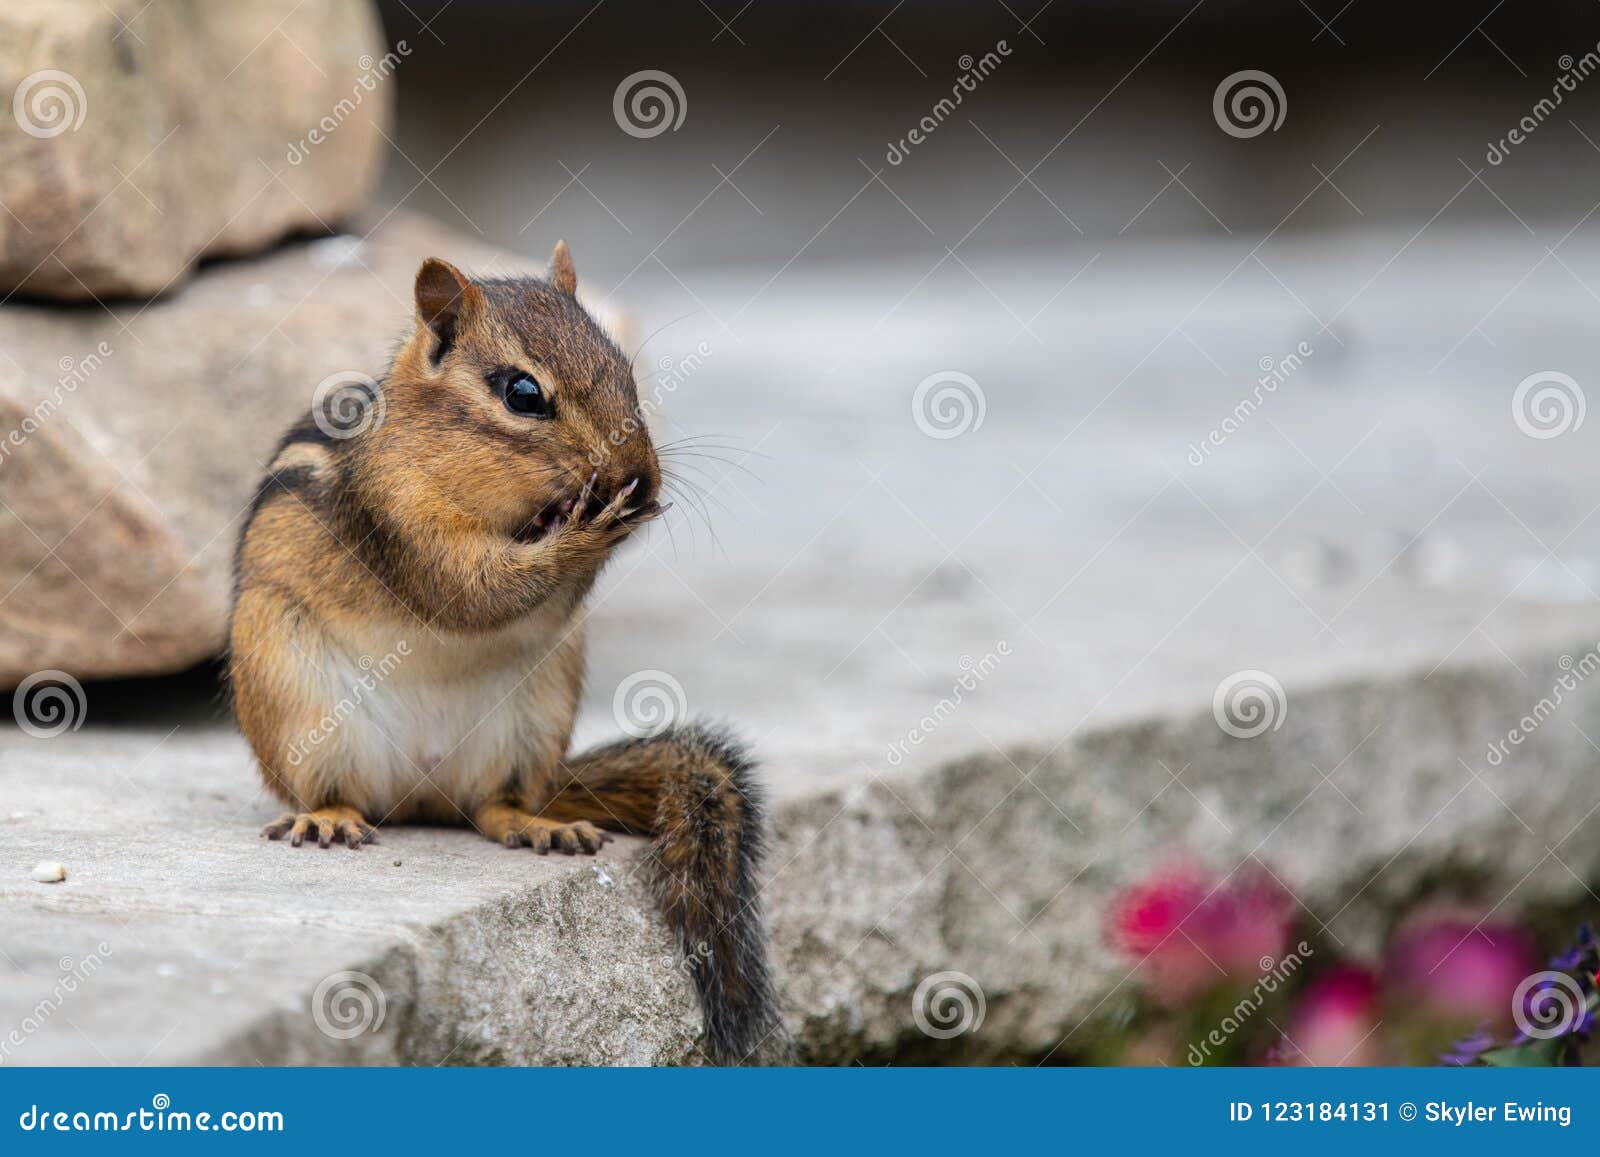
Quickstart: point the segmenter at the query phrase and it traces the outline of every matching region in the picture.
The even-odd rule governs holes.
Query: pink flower
[[[1400,997],[1421,1004],[1427,1011],[1468,1021],[1483,1022],[1502,1027],[1510,1025],[1512,997],[1518,984],[1541,967],[1537,943],[1525,930],[1511,925],[1479,923],[1465,917],[1417,920],[1393,936],[1386,959],[1386,979]]]
[[[1144,955],[1161,949],[1206,897],[1210,887],[1194,868],[1180,863],[1156,871],[1140,883],[1125,888],[1114,898],[1108,923],[1108,934],[1113,946],[1131,955]]]
[[[1190,863],[1176,862],[1153,872],[1144,880],[1126,888],[1113,900],[1107,921],[1107,940],[1113,948],[1138,961],[1157,1000],[1174,1006],[1225,980],[1252,979],[1272,967],[1285,949],[1293,916],[1293,899],[1266,871],[1244,869],[1218,882]]]
[[[1375,972],[1357,965],[1338,964],[1316,977],[1302,993],[1289,1020],[1284,1039],[1274,1052],[1274,1059],[1283,1064],[1307,1066],[1351,1066],[1372,1065],[1382,1062],[1375,1031],[1379,1018],[1378,981]]]

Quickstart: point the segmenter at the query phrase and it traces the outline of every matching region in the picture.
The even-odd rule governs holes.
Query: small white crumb
[[[591,865],[591,869],[601,887],[605,888],[609,888],[613,886],[614,882],[613,878],[608,874],[602,866],[597,865]]]
[[[32,878],[36,881],[44,883],[58,883],[66,880],[67,872],[65,866],[57,861],[41,861],[32,868]]]

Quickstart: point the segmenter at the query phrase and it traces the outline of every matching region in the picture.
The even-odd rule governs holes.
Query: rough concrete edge
[[[1425,808],[1451,784],[1428,788],[1447,752],[1466,750],[1495,719],[1516,720],[1530,704],[1529,690],[1501,671],[1465,664],[1371,680],[1344,681],[1297,693],[1294,710],[1307,725],[1247,742],[1225,736],[1205,709],[1106,725],[1047,750],[1027,749],[948,760],[923,770],[780,803],[766,895],[787,1016],[803,1062],[898,1061],[988,1063],[1074,1056],[1073,1037],[1123,991],[1131,975],[1098,936],[1102,902],[1146,851],[1175,836],[1158,821],[1133,833],[1112,864],[1080,865],[1068,904],[1053,872],[1015,903],[1033,912],[1028,937],[993,912],[1011,899],[983,886],[997,904],[988,905],[969,877],[1003,871],[1013,853],[985,834],[953,862],[949,845],[988,824],[1064,851],[1059,871],[1072,870],[1074,847],[1022,813],[1049,814],[1025,794],[1009,809],[1021,767],[1092,823],[1096,796],[1109,794],[1093,771],[1129,759],[1188,752],[1214,764],[1218,781],[1275,783],[1283,801],[1265,806],[1268,816],[1289,808],[1318,777],[1295,771],[1302,763],[1326,767],[1358,750],[1374,719],[1403,719],[1399,742],[1370,754],[1370,774],[1388,773]],[[522,894],[463,911],[434,926],[405,929],[350,966],[371,975],[387,993],[389,1016],[380,1030],[347,1041],[328,1038],[303,1007],[277,1010],[195,1059],[202,1064],[675,1064],[699,1062],[699,1016],[665,930],[631,870],[603,891],[581,865]],[[1535,879],[1532,847],[1504,846],[1504,826],[1490,809],[1451,829],[1446,846],[1389,839],[1319,867],[1302,896],[1314,908],[1361,886],[1368,892],[1351,913],[1352,926],[1376,928],[1446,859],[1481,845],[1461,870],[1495,888],[1529,886],[1538,902],[1573,903],[1585,884],[1562,869]],[[954,1041],[929,1038],[912,1017],[913,994],[927,975],[952,968],[982,979],[987,1030]],[[1543,782],[1593,782],[1584,746],[1554,742],[1539,753]],[[1572,703],[1573,722],[1600,719],[1600,704]],[[1588,880],[1600,877],[1599,848],[1576,868]],[[1003,788],[1005,798],[975,827],[970,817]],[[1224,840],[1200,852],[1238,855]]]

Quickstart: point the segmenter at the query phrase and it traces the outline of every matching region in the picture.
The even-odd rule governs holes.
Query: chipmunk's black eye
[[[553,408],[550,398],[535,379],[525,373],[513,376],[507,382],[504,389],[504,404],[512,412],[520,415],[547,418],[552,416]]]

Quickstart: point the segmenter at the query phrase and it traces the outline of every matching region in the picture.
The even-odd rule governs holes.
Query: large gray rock
[[[0,590],[0,684],[9,687],[39,669],[64,669],[81,678],[174,671],[218,652],[223,642],[233,541],[264,463],[281,431],[308,407],[319,382],[339,373],[381,374],[394,337],[410,323],[410,283],[422,258],[437,253],[484,271],[538,270],[400,213],[364,242],[341,236],[295,245],[254,262],[216,264],[181,293],[148,305],[70,310],[10,303],[0,308]]]
[[[396,70],[403,68],[406,49],[389,50],[369,0],[248,0],[223,5],[163,0],[14,0],[0,8],[0,95],[8,101],[0,143],[0,291],[69,300],[161,294],[180,283],[200,257],[253,253],[295,231],[323,231],[343,221],[363,203],[378,175]]]

